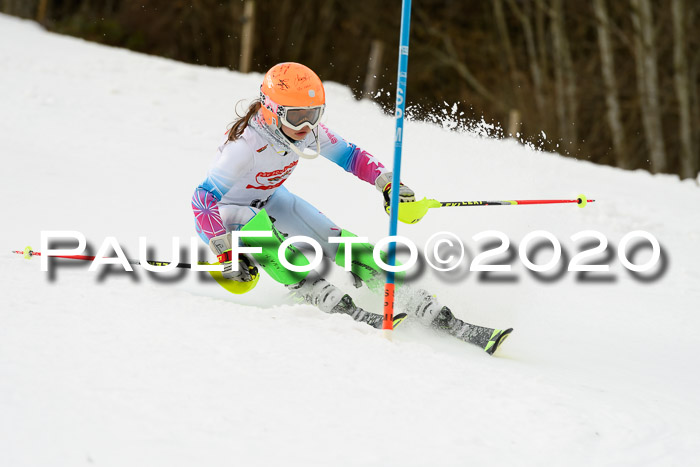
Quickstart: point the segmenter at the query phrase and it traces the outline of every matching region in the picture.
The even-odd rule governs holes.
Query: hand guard
[[[394,174],[391,172],[387,172],[376,178],[375,184],[376,188],[383,194],[385,211],[388,213],[390,212],[392,178]],[[416,202],[415,195],[412,189],[402,183],[401,182],[399,192],[399,203],[412,202]]]
[[[259,274],[252,257],[244,253],[239,253],[237,261],[238,263],[238,271],[234,270],[233,263],[231,241],[231,236],[227,233],[210,239],[209,246],[213,253],[217,256],[219,263],[224,265],[224,270],[221,275],[225,278],[241,282],[248,282],[254,279]]]

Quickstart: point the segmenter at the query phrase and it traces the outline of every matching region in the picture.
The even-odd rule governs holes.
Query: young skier
[[[237,282],[241,291],[252,288],[259,277],[255,261],[274,279],[284,285],[305,301],[328,313],[343,313],[377,328],[382,328],[382,315],[368,312],[356,306],[351,298],[314,271],[300,274],[283,267],[276,256],[285,236],[303,235],[314,239],[321,245],[324,256],[345,267],[345,247],[328,239],[356,236],[339,227],[305,200],[288,191],[283,184],[296,168],[300,157],[311,158],[322,155],[365,182],[373,185],[382,193],[385,210],[389,208],[392,174],[373,155],[344,139],[320,122],[325,108],[325,92],[322,82],[312,70],[298,63],[280,63],[269,70],[263,79],[258,100],[253,101],[246,113],[233,124],[204,180],[196,189],[192,201],[197,231],[224,266],[223,277]],[[423,321],[467,341],[480,345],[492,354],[510,332],[470,325],[454,317],[447,307],[441,307],[433,296],[423,291],[400,294],[396,295],[403,298],[402,306]],[[373,260],[371,244],[354,243],[352,247],[352,271],[358,287],[363,283],[374,289],[381,284],[384,272]],[[231,231],[272,231],[272,238],[243,237],[242,246],[262,247],[262,253],[231,255]],[[288,261],[297,266],[309,265],[308,260],[295,248],[289,247],[284,254]],[[400,203],[415,202],[415,194],[408,186],[400,184]],[[394,324],[398,324],[406,315],[396,314]]]

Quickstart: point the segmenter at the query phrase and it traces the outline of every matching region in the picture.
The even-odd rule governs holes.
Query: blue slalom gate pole
[[[394,144],[393,176],[392,180],[389,237],[395,237],[397,233],[399,194],[404,118],[405,108],[410,27],[410,20],[411,0],[403,0],[402,6],[399,54],[396,100],[396,126]],[[387,278],[385,286],[384,316],[383,329],[393,330],[393,318],[395,283],[395,273],[387,270]],[[393,268],[396,263],[396,243],[388,243],[388,265]]]

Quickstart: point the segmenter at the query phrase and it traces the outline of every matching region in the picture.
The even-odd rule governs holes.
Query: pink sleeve
[[[371,154],[358,147],[356,147],[353,152],[350,165],[351,172],[359,178],[373,185],[379,175],[387,171],[387,169]]]
[[[321,154],[325,157],[341,167],[346,171],[373,185],[379,175],[388,171],[377,158],[368,152],[353,144],[347,141],[324,125],[320,123],[319,127],[321,130],[319,133],[321,148]]]
[[[200,187],[195,190],[191,204],[194,212],[198,233],[202,234],[209,239],[226,233],[218,208],[217,199],[214,194]]]

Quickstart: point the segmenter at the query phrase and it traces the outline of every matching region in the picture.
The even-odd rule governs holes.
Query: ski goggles
[[[293,107],[279,106],[278,113],[281,122],[286,126],[294,130],[298,131],[307,125],[310,129],[314,129],[318,124],[324,112],[325,105],[319,105],[321,106],[305,107]]]

